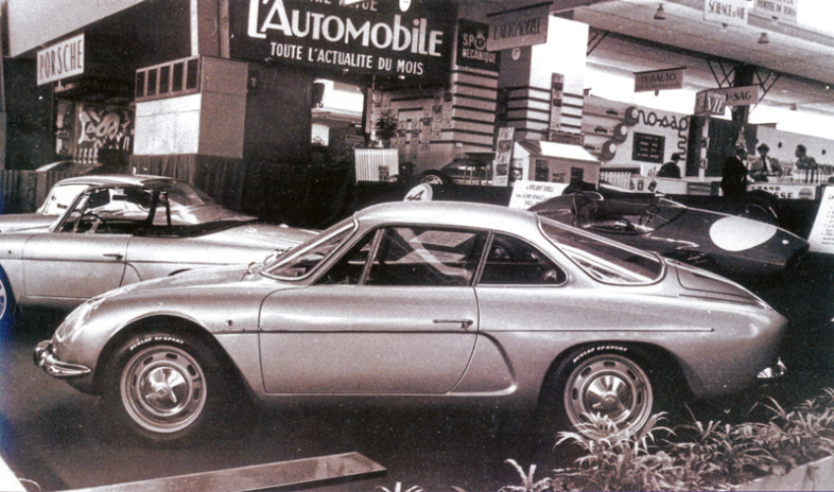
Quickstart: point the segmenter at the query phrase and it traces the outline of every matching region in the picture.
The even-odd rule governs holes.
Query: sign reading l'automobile
[[[411,0],[391,1],[371,0],[349,5],[340,5],[338,0],[230,0],[231,54],[233,58],[309,66],[336,72],[347,72],[404,78],[422,81],[440,80],[448,72],[451,49],[453,44],[456,9],[450,0]]]

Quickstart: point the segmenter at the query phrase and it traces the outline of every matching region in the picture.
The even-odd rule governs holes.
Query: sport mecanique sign
[[[439,80],[448,71],[450,51],[454,42],[455,6],[448,0],[367,0],[358,4],[340,5],[338,0],[230,0],[231,48],[231,57],[254,61],[276,62],[314,67],[335,71],[345,71],[394,77],[417,78],[421,80]]]

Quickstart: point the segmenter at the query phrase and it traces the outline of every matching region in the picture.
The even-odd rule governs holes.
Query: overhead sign
[[[41,85],[84,73],[85,41],[84,33],[46,48],[37,52],[37,85]]]
[[[755,0],[754,9],[759,14],[770,17],[780,22],[797,23],[798,15],[798,8],[799,0]]]
[[[751,86],[733,87],[729,88],[712,90],[711,92],[716,95],[723,96],[725,99],[725,104],[728,106],[741,106],[754,105],[759,102],[759,92],[760,88],[757,84]]]
[[[455,5],[449,0],[367,1],[350,5],[339,5],[337,1],[283,0],[230,0],[230,50],[232,58],[254,61],[306,66],[342,73],[348,72],[424,82],[441,81],[448,72],[457,14]]]
[[[746,26],[748,22],[748,15],[752,4],[747,0],[704,0],[704,20],[731,25]]]
[[[639,72],[634,73],[634,80],[635,84],[634,89],[635,92],[640,92],[673,89],[680,89],[683,87],[685,66],[677,68]]]
[[[490,24],[487,50],[492,51],[544,44],[547,40],[548,23],[550,12],[550,3],[531,8],[500,14],[490,18]]]
[[[456,62],[458,66],[483,70],[498,72],[500,67],[500,52],[492,52],[487,50],[487,39],[490,27],[486,24],[462,19],[458,21],[458,32],[457,55]]]
[[[717,94],[712,90],[705,90],[697,92],[696,96],[696,100],[694,112],[695,116],[716,115],[723,115],[726,107],[726,98],[719,94]]]
[[[759,102],[759,95],[760,87],[757,85],[749,86],[735,87],[702,91],[696,94],[696,105],[695,112],[697,115],[710,114],[724,114],[724,106],[745,106],[754,105]]]

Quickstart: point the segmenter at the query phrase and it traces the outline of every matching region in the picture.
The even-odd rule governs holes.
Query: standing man
[[[749,177],[755,181],[762,182],[768,181],[768,176],[774,176],[781,177],[784,173],[781,165],[778,160],[767,155],[769,151],[769,147],[764,143],[756,147],[760,155],[754,158],[750,163],[750,168]]]
[[[681,171],[677,163],[681,158],[680,154],[674,152],[671,157],[671,161],[667,162],[660,168],[657,174],[657,177],[662,178],[672,178],[681,179]]]

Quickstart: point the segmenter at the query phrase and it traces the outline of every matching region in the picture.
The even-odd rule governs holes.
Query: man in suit
[[[768,176],[774,176],[779,177],[783,176],[784,172],[778,160],[767,155],[769,151],[769,147],[764,143],[756,147],[760,155],[752,159],[749,163],[749,177],[755,181],[760,182],[764,182],[768,181]]]
[[[681,158],[680,154],[674,153],[671,157],[671,161],[664,164],[659,170],[656,177],[663,178],[674,178],[681,179],[681,171],[678,165],[678,162]]]

